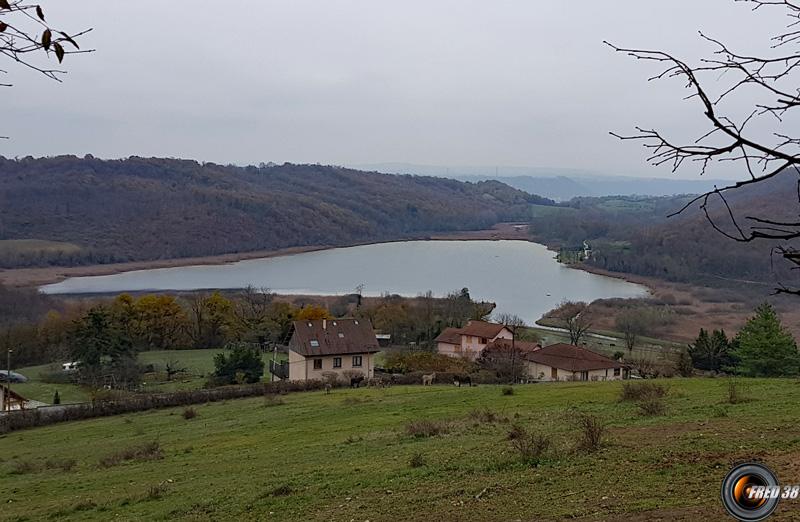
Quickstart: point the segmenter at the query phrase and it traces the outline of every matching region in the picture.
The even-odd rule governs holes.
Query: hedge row
[[[87,403],[47,406],[34,409],[11,412],[0,416],[0,435],[13,431],[63,422],[101,417],[148,410],[207,403],[240,398],[252,397],[271,394],[281,394],[298,391],[322,390],[326,385],[321,381],[310,380],[293,382],[282,381],[266,383],[230,386],[152,394],[126,394],[113,399],[97,400]]]

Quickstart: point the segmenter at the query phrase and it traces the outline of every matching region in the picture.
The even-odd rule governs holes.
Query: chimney
[[[327,324],[327,320],[325,319],[323,319],[322,326],[324,331],[326,328]]]

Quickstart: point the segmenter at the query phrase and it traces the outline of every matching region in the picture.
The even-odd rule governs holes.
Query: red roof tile
[[[556,368],[574,372],[625,367],[625,365],[605,356],[584,348],[567,344],[560,343],[541,348],[542,349],[525,354],[524,358],[529,361]]]

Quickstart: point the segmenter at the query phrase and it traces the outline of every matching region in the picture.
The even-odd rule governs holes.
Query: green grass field
[[[517,386],[513,395],[505,396],[497,385],[468,388],[414,386],[289,394],[279,406],[262,399],[243,399],[197,407],[197,417],[186,421],[178,408],[68,423],[12,433],[0,438],[0,482],[3,520],[333,520],[356,521],[431,520],[438,521],[531,520],[720,520],[725,518],[718,499],[720,482],[734,461],[757,458],[766,461],[785,483],[800,483],[800,434],[796,426],[800,384],[793,380],[744,380],[748,402],[726,405],[727,382],[721,378],[660,381],[669,387],[666,416],[642,417],[634,404],[618,402],[621,383],[564,383]],[[550,435],[552,446],[538,468],[522,463],[505,438],[512,422]],[[574,450],[578,434],[570,421],[570,407],[598,415],[608,425],[603,447],[593,454]],[[123,450],[155,441],[161,446],[162,458],[130,460],[101,465],[101,461]],[[423,439],[405,434],[406,423],[421,419],[451,422],[451,432]],[[486,422],[471,420],[467,415],[478,408],[488,408],[508,421]],[[800,504],[784,501],[774,519],[793,520]],[[419,467],[409,464],[416,454]],[[63,459],[75,459],[73,467]]]
[[[146,374],[141,391],[156,392],[165,392],[186,389],[197,389],[204,385],[208,376],[214,369],[214,356],[224,350],[216,349],[200,349],[196,350],[172,350],[140,352],[137,357],[140,363],[146,365],[153,364],[156,374]],[[54,392],[58,390],[63,404],[89,401],[90,397],[88,390],[76,385],[48,383],[42,380],[42,373],[59,371],[60,364],[24,367],[15,370],[29,378],[29,382],[12,385],[13,389],[28,399],[52,404]],[[174,361],[187,371],[171,381],[166,381],[166,377],[163,373],[166,365],[169,361]],[[288,356],[279,353],[278,360],[284,360]],[[264,354],[265,362],[271,359],[271,354]],[[269,380],[269,375],[265,370],[265,378]]]

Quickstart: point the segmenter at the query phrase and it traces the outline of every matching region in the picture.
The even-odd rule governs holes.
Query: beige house
[[[524,353],[521,357],[525,362],[527,375],[532,379],[542,381],[599,381],[628,379],[630,372],[628,366],[605,356],[584,348],[567,344],[559,343]]]
[[[476,320],[471,320],[463,328],[447,328],[435,339],[438,353],[454,357],[466,357],[475,360],[487,345],[499,339],[512,339],[513,335],[511,331],[503,325],[499,324]]]
[[[337,377],[344,382],[349,382],[351,378],[362,377],[369,380],[374,375],[374,356],[380,349],[370,321],[358,319],[323,319],[317,320],[294,321],[292,337],[289,343],[288,372],[285,372],[289,380],[295,381],[316,379],[323,380]]]

